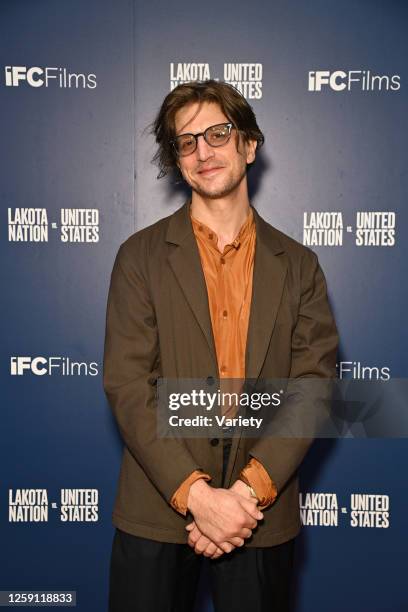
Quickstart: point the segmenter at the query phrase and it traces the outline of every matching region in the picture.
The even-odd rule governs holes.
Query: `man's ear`
[[[256,140],[249,140],[246,144],[246,160],[247,164],[250,164],[254,162],[256,156],[257,142]]]

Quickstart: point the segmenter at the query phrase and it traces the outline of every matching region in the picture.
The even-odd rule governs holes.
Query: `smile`
[[[222,167],[212,167],[214,168],[203,169],[197,172],[201,175],[204,176],[211,176],[220,170],[222,170]]]

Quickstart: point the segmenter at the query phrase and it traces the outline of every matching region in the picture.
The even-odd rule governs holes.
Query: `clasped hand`
[[[262,519],[263,515],[257,507],[257,500],[251,496],[248,488],[242,481],[237,480],[230,489],[216,489],[209,486],[204,480],[200,479],[191,485],[188,501],[188,507],[195,519],[186,528],[189,532],[188,542],[197,554],[202,554],[213,559],[217,558],[225,552],[229,553],[236,547],[242,546],[247,538],[251,537],[252,531],[257,525],[258,520]]]

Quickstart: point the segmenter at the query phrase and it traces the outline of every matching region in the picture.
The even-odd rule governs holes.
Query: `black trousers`
[[[193,612],[198,583],[203,562],[208,563],[213,601],[215,612],[289,612],[290,591],[294,550],[294,540],[273,547],[257,548],[239,547],[215,560],[208,560],[201,555],[197,555],[187,544],[175,544],[159,542],[138,537],[116,530],[112,552],[110,574],[109,612]],[[224,475],[229,451],[229,441],[224,440]]]
[[[197,554],[186,544],[170,544],[137,537],[117,530],[114,539],[111,562],[109,606],[109,612],[193,612],[196,592],[202,564],[205,558]],[[293,561],[294,539],[278,546],[262,548],[236,548],[232,553],[226,554],[215,560],[208,560],[213,601],[215,612],[289,612],[290,586]]]

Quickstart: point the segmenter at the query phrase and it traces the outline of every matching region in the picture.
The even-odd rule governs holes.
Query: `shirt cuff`
[[[256,458],[252,458],[240,473],[239,478],[249,486],[252,487],[259,501],[258,505],[260,509],[264,509],[273,503],[277,496],[277,487],[261,463]]]
[[[211,476],[199,470],[195,470],[186,478],[178,488],[171,499],[170,504],[176,511],[185,516],[186,516],[187,512],[187,504],[189,492],[191,485],[199,479],[204,479],[207,481],[211,480]]]

